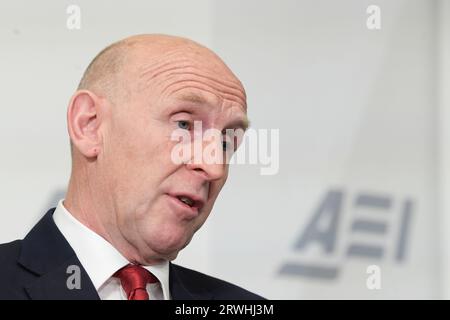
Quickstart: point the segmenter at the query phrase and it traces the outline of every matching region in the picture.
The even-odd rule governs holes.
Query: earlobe
[[[100,151],[101,137],[99,130],[100,124],[100,119],[99,115],[100,109],[100,99],[93,93],[87,90],[76,91],[69,104],[67,115],[67,119],[69,134],[72,142],[76,149],[87,158],[97,157]]]

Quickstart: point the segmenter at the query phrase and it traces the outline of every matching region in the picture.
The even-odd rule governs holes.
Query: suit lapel
[[[91,300],[98,300],[99,297],[88,275],[75,255],[73,257],[53,269],[40,277],[25,288],[31,299],[36,300]]]
[[[89,277],[67,241],[56,226],[52,217],[54,209],[48,211],[45,215],[23,240],[21,253],[17,262],[38,277],[35,280],[24,287],[31,299],[100,299]]]
[[[186,279],[180,271],[178,266],[170,263],[169,268],[169,284],[171,295],[172,300],[209,300],[213,299],[212,294],[208,291],[205,290],[200,286],[198,284],[192,283],[192,279]]]

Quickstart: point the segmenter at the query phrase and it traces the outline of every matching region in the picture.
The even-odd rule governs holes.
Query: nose
[[[222,144],[218,144],[214,142],[205,142],[201,144],[202,148],[194,148],[193,156],[190,161],[186,163],[187,169],[195,171],[203,175],[206,180],[210,181],[219,180],[227,176],[228,172],[228,166],[224,160],[223,155],[219,154],[220,156],[215,157],[211,157],[210,151],[213,150],[210,148],[214,147],[216,151],[214,152],[221,152]]]
[[[192,161],[186,164],[186,165],[189,170],[193,170],[205,176],[203,177],[209,181],[219,180],[227,176],[228,172],[228,169],[226,164],[214,163],[208,163],[204,162],[198,163]]]

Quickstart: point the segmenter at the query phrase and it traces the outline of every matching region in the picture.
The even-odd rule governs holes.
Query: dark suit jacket
[[[23,240],[18,240],[4,244],[0,244],[0,299],[100,299],[89,277],[71,247],[55,224],[52,215],[55,209],[51,209],[45,215],[34,227]],[[232,284],[174,264],[170,263],[169,280],[169,286],[172,299],[187,299],[226,299],[262,299],[260,297]],[[68,289],[67,282],[72,273],[67,272],[69,266],[74,265],[81,267],[80,289]]]

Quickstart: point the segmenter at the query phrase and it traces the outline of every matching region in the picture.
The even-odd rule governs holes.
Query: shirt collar
[[[115,272],[130,263],[127,259],[121,255],[119,251],[112,246],[109,242],[76,219],[63,205],[63,200],[60,200],[53,215],[54,222],[71,246],[90,278],[97,291]],[[169,284],[169,265],[168,260],[156,265],[148,266],[142,266],[152,273],[160,282],[165,301],[170,299]]]

